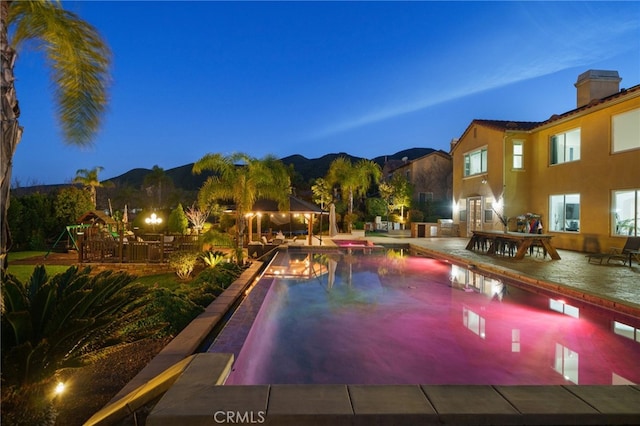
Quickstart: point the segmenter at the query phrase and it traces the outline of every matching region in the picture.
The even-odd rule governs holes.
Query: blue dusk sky
[[[92,1],[66,2],[62,5],[96,27],[113,51],[110,103],[102,127],[90,149],[65,145],[55,118],[48,73],[41,55],[35,50],[21,50],[15,69],[24,135],[14,158],[13,186],[71,182],[77,170],[104,167],[100,179],[114,178],[134,168],[159,166],[166,170],[196,161],[206,154],[244,152],[256,157],[300,154],[310,158],[341,152],[370,159],[417,146],[449,151],[452,138],[458,138],[473,119],[540,121],[575,108],[577,75],[589,69],[618,70],[622,88],[640,84],[640,2],[341,2]]]

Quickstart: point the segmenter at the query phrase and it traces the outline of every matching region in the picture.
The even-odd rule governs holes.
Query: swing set
[[[54,250],[63,239],[66,235],[66,244],[65,249],[72,249],[79,250],[77,243],[80,234],[84,233],[86,229],[92,226],[91,224],[81,224],[79,225],[72,225],[66,226],[55,242],[49,250],[44,256],[45,260],[49,254]]]

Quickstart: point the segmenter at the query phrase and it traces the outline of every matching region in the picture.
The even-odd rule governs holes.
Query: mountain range
[[[301,180],[307,182],[326,175],[331,163],[338,157],[345,157],[354,163],[362,159],[361,157],[355,157],[345,153],[324,154],[321,158],[309,159],[301,155],[292,155],[279,159],[287,166],[291,165]],[[176,187],[188,191],[198,190],[211,173],[204,173],[197,175],[192,174],[193,162],[179,167],[165,170],[165,174],[171,179]],[[135,168],[121,175],[107,180],[116,183],[116,187],[130,186],[136,188],[141,187],[146,175],[151,174],[151,169]],[[383,167],[388,160],[412,160],[431,153],[435,149],[427,148],[412,148],[397,152],[391,155],[379,156],[371,160]]]
[[[338,157],[345,157],[354,163],[362,159],[345,153],[332,153],[313,159],[309,159],[301,155],[292,155],[280,159],[285,165],[293,167],[298,181],[307,182],[326,175],[331,163]],[[171,179],[175,187],[187,191],[197,191],[211,174],[206,172],[199,175],[192,174],[193,163],[165,170],[165,175]],[[145,177],[153,170],[144,168],[135,168],[121,175],[101,181],[110,181],[114,183],[116,188],[130,187],[135,188],[142,188]],[[394,153],[377,157],[370,159],[382,167],[388,162],[394,160],[398,162],[405,160],[413,160],[429,154],[435,150],[431,148],[411,148]],[[70,184],[56,184],[52,185],[42,185],[12,188],[12,194],[16,196],[26,195],[37,191],[47,193]]]

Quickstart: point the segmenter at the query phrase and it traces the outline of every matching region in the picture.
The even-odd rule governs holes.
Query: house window
[[[493,221],[493,204],[491,200],[492,199],[485,199],[484,218],[484,222],[487,223],[492,223]]]
[[[523,147],[524,142],[520,140],[513,140],[513,169],[524,169],[524,157],[523,159],[524,154]]]
[[[427,202],[433,201],[434,198],[433,193],[434,192],[420,192],[419,195],[419,203],[423,204]]]
[[[550,165],[559,164],[567,162],[576,161],[580,159],[580,129],[575,129],[570,131],[554,135],[551,137],[550,148]]]
[[[464,155],[464,176],[470,176],[485,173],[487,172],[487,148],[483,148],[478,150],[468,153]]]
[[[613,214],[612,223],[613,229],[611,234],[622,236],[640,236],[640,188],[633,190],[623,190],[613,191],[612,198],[612,210]]]
[[[613,152],[617,152],[640,148],[640,109],[636,109],[624,113],[612,116],[612,148]]]
[[[549,218],[550,222],[549,227],[550,231],[563,232],[580,232],[580,194],[567,194],[565,195],[552,195],[550,198]]]

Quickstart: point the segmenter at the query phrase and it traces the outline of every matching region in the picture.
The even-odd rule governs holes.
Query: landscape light
[[[64,383],[60,382],[58,382],[55,388],[55,394],[58,395],[62,394],[64,392],[65,388],[65,387]]]

